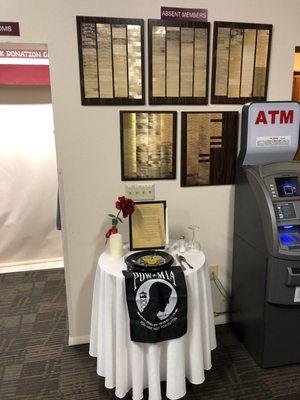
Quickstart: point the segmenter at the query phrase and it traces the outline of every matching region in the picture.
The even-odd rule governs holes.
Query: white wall
[[[140,0],[77,0],[53,1],[17,0],[1,0],[1,17],[3,21],[20,21],[21,37],[11,40],[48,43],[49,49],[57,151],[65,228],[63,233],[66,270],[70,336],[86,336],[89,332],[90,310],[94,274],[98,256],[103,249],[103,233],[108,225],[106,214],[111,211],[116,196],[123,192],[124,186],[120,179],[119,111],[123,107],[81,107],[76,25],[75,15],[148,18],[160,18],[160,5],[171,6],[208,8],[209,21],[220,20],[274,24],[269,83],[269,100],[290,99],[291,94],[294,56],[294,47],[300,43],[300,0],[290,0],[286,2],[279,0],[205,0],[201,2],[194,0],[154,0],[150,1]],[[156,182],[157,199],[166,199],[170,210],[170,219],[171,234],[177,236],[191,221],[201,225],[201,241],[209,263],[219,264],[221,280],[229,287],[231,270],[234,188],[230,186],[187,188],[180,188],[179,177],[179,165],[180,135],[178,131],[177,181]],[[198,107],[186,106],[152,107],[156,109],[185,110],[241,110],[240,106],[209,106]],[[216,311],[225,306],[216,292],[214,296]],[[134,109],[150,109],[148,105]]]

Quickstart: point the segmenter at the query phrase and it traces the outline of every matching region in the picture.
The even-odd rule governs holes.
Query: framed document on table
[[[135,210],[129,219],[130,243],[130,250],[157,249],[161,249],[165,247],[167,239],[166,205],[166,201],[153,201],[151,202],[141,202],[135,203]]]

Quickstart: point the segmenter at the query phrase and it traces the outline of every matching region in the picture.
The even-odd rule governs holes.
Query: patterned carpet
[[[96,375],[96,360],[88,356],[88,345],[67,347],[67,320],[64,275],[64,270],[45,271],[5,274],[0,274],[0,400],[59,399],[67,400],[114,399],[114,391],[105,388],[103,379]],[[248,355],[243,347],[233,335],[227,326],[218,327],[218,348],[213,353],[213,367],[211,371],[206,372],[206,381],[201,385],[188,385],[187,399],[212,400],[267,400],[271,399],[282,400],[300,400],[300,365],[296,365],[265,370],[259,368]],[[130,393],[125,397],[131,399]]]

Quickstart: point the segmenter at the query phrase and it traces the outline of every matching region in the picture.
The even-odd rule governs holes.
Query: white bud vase
[[[121,258],[123,255],[123,244],[122,235],[118,233],[114,233],[116,234],[112,234],[109,239],[109,244],[110,254],[112,258],[116,260]]]

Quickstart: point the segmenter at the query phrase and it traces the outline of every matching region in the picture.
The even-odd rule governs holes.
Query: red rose
[[[106,242],[107,243],[108,238],[113,234],[117,233],[118,231],[117,226],[119,222],[123,222],[119,215],[122,211],[123,218],[126,218],[134,212],[135,206],[134,208],[134,203],[131,199],[127,198],[124,196],[119,196],[118,199],[115,204],[116,208],[120,211],[116,215],[112,214],[108,214],[108,216],[112,218],[111,222],[112,226],[105,234]]]
[[[134,211],[134,203],[131,199],[127,198],[124,197],[126,196],[120,196],[122,197],[118,197],[118,201],[116,203],[116,207],[117,209],[122,211],[123,218],[125,218],[132,214]]]

